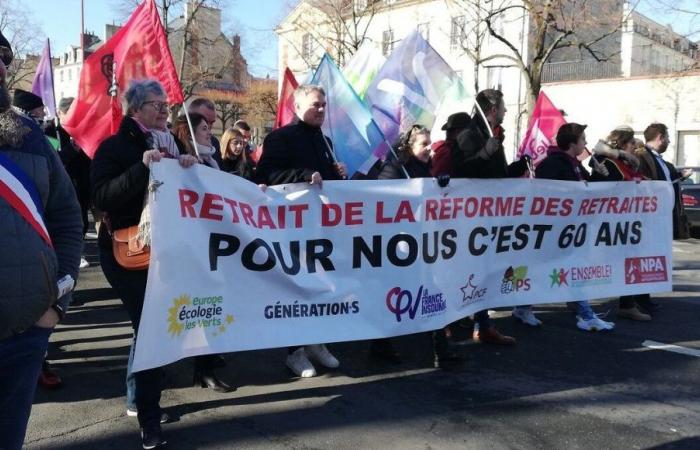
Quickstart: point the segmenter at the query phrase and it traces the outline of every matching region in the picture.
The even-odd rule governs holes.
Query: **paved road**
[[[341,360],[341,370],[306,380],[291,379],[284,366],[284,349],[229,354],[223,377],[241,388],[226,395],[192,387],[192,363],[186,360],[168,367],[162,406],[179,421],[163,426],[172,449],[262,448],[269,449],[372,448],[429,449],[433,448],[516,449],[639,448],[700,449],[700,357],[646,348],[641,343],[652,341],[700,350],[700,277],[699,240],[691,240],[674,245],[674,292],[658,297],[664,307],[652,323],[620,321],[612,334],[587,334],[576,329],[570,312],[561,304],[537,307],[546,326],[533,330],[514,322],[507,311],[496,312],[497,327],[519,339],[515,348],[496,348],[470,343],[462,348],[469,361],[461,372],[450,373],[432,369],[429,340],[423,335],[397,339],[404,363],[394,367],[369,361],[366,343],[345,343],[333,347]],[[27,436],[27,448],[116,449],[139,448],[136,419],[125,416],[124,372],[131,335],[125,314],[97,266],[83,270],[74,308],[54,334],[49,354],[65,379],[65,388],[56,392],[38,391]],[[595,306],[599,311],[616,310],[615,301],[601,301]],[[94,241],[88,248],[90,261],[96,263]]]

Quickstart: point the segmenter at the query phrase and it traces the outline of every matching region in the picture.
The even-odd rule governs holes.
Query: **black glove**
[[[444,174],[436,177],[435,177],[439,186],[442,188],[446,187],[449,183],[450,181],[450,177],[448,174]]]

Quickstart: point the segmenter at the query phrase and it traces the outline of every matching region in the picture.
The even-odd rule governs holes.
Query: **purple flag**
[[[56,118],[56,104],[54,92],[53,74],[52,69],[50,46],[48,38],[38,65],[32,86],[32,92],[42,98],[44,104],[48,111],[48,118]]]

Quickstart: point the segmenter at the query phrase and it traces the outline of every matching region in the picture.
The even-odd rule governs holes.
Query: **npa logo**
[[[529,291],[531,287],[531,282],[530,278],[527,278],[527,266],[519,266],[514,269],[511,265],[504,273],[500,290],[501,294],[510,294],[514,292]]]
[[[470,274],[467,280],[466,285],[461,287],[460,289],[462,293],[462,302],[460,307],[464,307],[470,304],[475,303],[484,299],[488,288],[480,288],[474,281],[475,274]]]
[[[403,290],[399,287],[395,287],[388,291],[386,298],[386,305],[389,311],[395,315],[397,322],[401,322],[403,316],[407,313],[410,320],[414,320],[420,311],[420,317],[429,317],[444,313],[447,307],[445,298],[442,292],[430,293],[422,284],[416,292],[414,296],[410,290]]]
[[[665,256],[654,256],[650,257],[644,257],[626,258],[625,263],[625,284],[632,284],[663,282],[668,281],[668,275]]]

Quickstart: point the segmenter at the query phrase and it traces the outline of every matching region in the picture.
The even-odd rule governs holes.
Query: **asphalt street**
[[[508,311],[495,311],[497,328],[519,340],[514,347],[493,347],[469,342],[460,349],[468,360],[463,369],[452,373],[433,369],[428,335],[409,336],[396,339],[404,363],[397,365],[382,364],[368,358],[368,342],[337,343],[332,348],[342,362],[339,371],[323,371],[314,379],[293,379],[283,364],[287,351],[280,349],[229,354],[221,377],[240,388],[226,395],[192,386],[192,362],[187,360],[168,366],[161,405],[177,420],[162,427],[172,449],[262,448],[267,449],[452,449],[700,449],[700,274],[700,239],[674,243],[674,292],[654,296],[663,306],[650,324],[619,319],[614,333],[587,333],[576,329],[572,313],[562,304],[538,306],[537,311],[545,326],[535,330],[515,322]],[[136,419],[125,416],[125,368],[132,333],[125,312],[101,274],[93,240],[86,246],[91,267],[82,271],[74,305],[51,339],[50,360],[66,382],[57,392],[38,389],[25,443],[29,449],[118,449],[141,448]],[[594,303],[598,312],[610,311],[608,318],[614,320],[618,302],[611,299]],[[682,353],[657,348],[665,343],[680,346]]]

